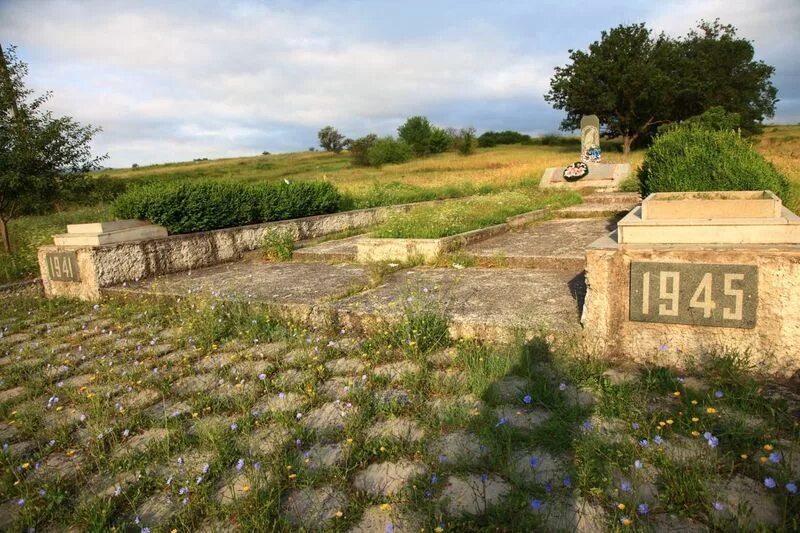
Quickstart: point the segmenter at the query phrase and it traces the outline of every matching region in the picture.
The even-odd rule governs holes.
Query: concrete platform
[[[358,250],[358,241],[366,237],[360,235],[337,240],[333,240],[303,247],[295,250],[293,255],[293,259],[300,261],[355,262]]]
[[[599,218],[607,218],[617,216],[621,217],[637,205],[636,204],[628,205],[624,204],[602,203],[585,203],[561,209],[556,212],[558,216],[566,218],[584,218],[588,217]]]
[[[442,268],[421,268],[403,270],[386,277],[380,286],[334,303],[340,324],[352,329],[370,328],[385,320],[401,316],[405,305],[413,305],[417,299],[428,309],[439,307],[450,319],[450,332],[454,338],[478,338],[492,340],[510,340],[516,332],[549,331],[578,331],[579,317],[585,292],[585,285],[582,273],[566,271],[473,268],[461,270]]]
[[[591,219],[557,219],[530,226],[485,240],[467,247],[466,253],[483,265],[562,270],[578,272],[583,270],[585,261],[585,250],[588,245],[612,231],[616,226],[614,219]]]

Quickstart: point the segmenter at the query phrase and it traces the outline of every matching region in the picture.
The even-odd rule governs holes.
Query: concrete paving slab
[[[616,216],[621,216],[626,214],[637,205],[633,204],[595,203],[585,203],[561,209],[556,212],[558,216],[566,218],[584,218],[588,217],[601,218],[606,218]]]
[[[324,242],[300,248],[294,251],[293,259],[301,261],[320,261],[343,262],[355,262],[358,249],[358,241],[363,240],[365,236],[359,235],[357,236]]]
[[[405,305],[414,304],[414,298],[424,298],[425,307],[440,306],[451,322],[451,336],[500,340],[511,338],[516,328],[528,331],[540,329],[573,330],[579,328],[579,316],[585,290],[582,273],[574,271],[472,268],[461,270],[442,268],[420,268],[401,271],[387,276],[379,287],[334,303],[339,319],[347,328],[372,327],[380,320],[389,320],[401,316]]]
[[[475,258],[479,264],[488,265],[575,271],[583,271],[585,260],[585,250],[588,245],[616,228],[614,219],[557,219],[525,227],[519,230],[506,233],[466,247],[467,254]]]
[[[247,261],[226,264],[194,271],[178,273],[106,289],[105,293],[133,293],[169,296],[206,295],[227,299],[257,301],[279,305],[284,304],[311,306],[337,299],[366,287],[370,281],[368,269],[354,265],[334,265],[322,263],[269,263],[261,261]]]

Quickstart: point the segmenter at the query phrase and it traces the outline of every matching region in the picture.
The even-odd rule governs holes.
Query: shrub
[[[442,128],[438,128],[434,127],[431,134],[429,144],[429,151],[433,154],[446,152],[451,147],[453,140],[448,131]]]
[[[265,258],[272,260],[283,261],[287,261],[292,258],[294,247],[294,240],[292,235],[289,231],[276,228],[268,228],[265,232],[262,244],[262,248]]]
[[[532,142],[532,138],[528,135],[509,130],[501,132],[487,131],[478,137],[478,145],[481,147],[491,147],[499,145],[518,144],[527,144]]]
[[[721,131],[738,131],[741,126],[741,117],[740,113],[728,112],[722,106],[715,106],[708,109],[700,115],[693,116],[680,123],[671,123],[658,127],[658,133],[665,133],[680,127],[681,124],[697,126],[707,129]]]
[[[370,165],[378,167],[386,164],[401,163],[406,162],[412,158],[412,150],[410,146],[404,142],[396,140],[391,137],[386,137],[376,141],[374,145],[368,150],[368,160]]]
[[[684,191],[696,191],[771,190],[783,199],[787,199],[789,188],[787,180],[747,142],[734,133],[725,131],[714,131],[700,127],[683,125],[658,136],[648,151],[638,174],[641,190],[644,196],[653,192]]]
[[[415,156],[422,156],[430,153],[430,145],[431,139],[434,129],[427,118],[423,116],[414,116],[407,119],[405,123],[398,128],[398,135],[400,139],[409,145]]]
[[[477,145],[476,132],[474,128],[470,127],[468,128],[462,128],[454,138],[454,144],[458,152],[462,155],[469,155],[474,153]]]
[[[197,181],[191,182],[146,185],[131,189],[119,197],[114,204],[114,212],[117,217],[125,219],[141,219],[165,226],[170,233],[187,233],[291,218],[295,218],[333,212],[339,209],[341,197],[331,184],[323,182],[300,182],[252,185],[248,184]]]
[[[375,134],[369,134],[351,142],[349,149],[351,155],[353,159],[353,164],[359,166],[368,166],[369,164],[368,152],[377,141],[379,137]]]

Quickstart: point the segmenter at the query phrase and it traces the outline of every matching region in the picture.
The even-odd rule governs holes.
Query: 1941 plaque
[[[74,252],[52,252],[45,255],[50,280],[57,281],[65,281],[76,282],[80,281],[80,275],[77,260],[77,254]]]
[[[758,268],[753,265],[702,264],[685,263],[632,262],[630,273],[630,321],[740,328],[754,328],[756,324],[756,313],[758,301]]]

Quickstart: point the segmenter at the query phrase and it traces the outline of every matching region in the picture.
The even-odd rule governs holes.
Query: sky
[[[50,110],[103,128],[92,143],[96,154],[109,154],[105,164],[112,167],[154,163],[305,150],[317,144],[316,131],[329,123],[353,139],[368,133],[393,134],[406,117],[422,114],[441,127],[474,127],[479,131],[511,129],[531,134],[555,133],[564,114],[543,101],[554,67],[568,63],[568,49],[585,49],[605,30],[620,24],[644,22],[652,29],[680,37],[703,19],[732,24],[755,45],[756,57],[777,68],[773,81],[780,99],[772,123],[800,123],[800,0],[689,0],[580,2],[543,0],[478,2],[469,0],[230,1],[0,0],[0,43],[18,45],[18,56],[29,65],[28,86],[37,91],[53,91]]]

